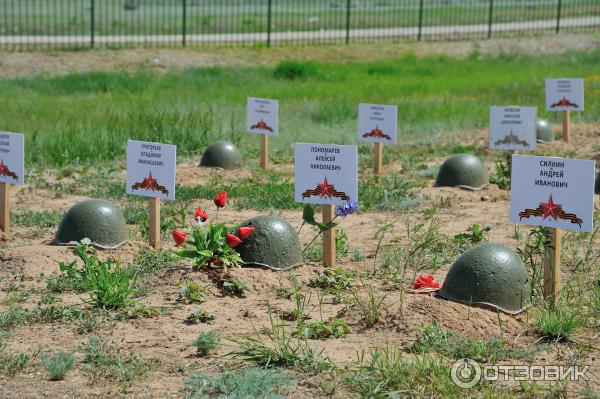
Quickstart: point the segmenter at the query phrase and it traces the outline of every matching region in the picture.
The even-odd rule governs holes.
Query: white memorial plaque
[[[545,79],[546,105],[546,111],[584,111],[584,86],[583,79]]]
[[[595,161],[589,160],[577,160],[554,157],[545,157],[513,155],[512,160],[510,221],[516,223],[584,232],[591,232],[593,228]]]
[[[344,205],[348,200],[358,201],[358,179],[357,175],[358,161],[357,147],[352,145],[335,145],[295,143],[295,202],[315,204]]]
[[[171,200],[175,200],[176,158],[176,146],[174,145],[140,141],[128,140],[127,147],[127,185],[126,192],[129,194]]]
[[[249,97],[247,100],[247,120],[246,124],[247,128],[247,132],[252,133],[276,136],[278,135],[278,100],[265,99]]]
[[[24,163],[24,135],[16,133],[0,132],[0,182],[10,184],[24,184],[24,176],[25,172]]]
[[[492,149],[503,150],[534,150],[536,146],[536,107],[511,107],[490,107],[489,147]]]
[[[385,105],[367,104],[361,103],[359,106],[359,128],[358,137],[359,141],[370,142],[379,142],[385,144],[396,144],[397,140],[397,105]]]

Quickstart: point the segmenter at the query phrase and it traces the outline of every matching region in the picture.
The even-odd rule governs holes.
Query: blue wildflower
[[[359,204],[356,202],[349,200],[347,203],[342,206],[337,206],[335,210],[335,212],[336,216],[341,217],[345,217],[354,213],[359,209]]]

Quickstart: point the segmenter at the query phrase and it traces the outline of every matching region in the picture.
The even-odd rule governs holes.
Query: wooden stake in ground
[[[565,142],[569,143],[571,139],[570,136],[570,111],[566,110],[562,112],[562,122],[563,130],[562,128],[563,139]]]
[[[513,155],[517,154],[517,150],[509,150],[508,153],[507,165],[510,166],[512,165],[512,159]]]
[[[161,231],[160,226],[160,198],[149,198],[149,245],[156,249],[160,248]]]
[[[323,266],[328,267],[336,267],[336,241],[335,228],[331,228],[323,233]],[[334,205],[322,205],[322,224],[328,224],[333,220],[334,216]]]
[[[558,304],[560,295],[560,274],[561,240],[561,230],[557,228],[547,228],[546,231],[550,239],[550,243],[547,247],[545,256],[544,257],[544,275],[543,288],[544,298],[547,300],[551,300],[554,304]]]
[[[6,183],[0,183],[0,229],[6,234],[10,234],[10,185]]]
[[[270,169],[269,168],[269,136],[264,134],[260,136],[261,138],[261,167],[266,170]]]
[[[374,173],[376,176],[380,176],[383,172],[383,144],[379,142],[375,142],[374,145]]]

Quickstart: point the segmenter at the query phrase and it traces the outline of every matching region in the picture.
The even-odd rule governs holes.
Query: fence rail
[[[129,46],[164,46],[204,44],[271,46],[282,43],[340,43],[386,41],[482,39],[498,36],[599,30],[600,26],[600,0],[0,0],[0,48],[17,50],[36,48],[80,48],[100,46],[114,47]]]

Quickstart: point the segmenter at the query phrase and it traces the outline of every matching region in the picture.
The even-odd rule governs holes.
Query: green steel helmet
[[[287,221],[276,216],[258,216],[242,222],[241,227],[252,226],[254,230],[251,235],[235,248],[246,264],[260,266],[278,270],[285,270],[299,265],[303,263],[302,251],[298,236],[295,230]]]
[[[543,143],[549,143],[555,140],[555,134],[552,127],[548,121],[543,119],[537,119],[536,125],[536,129],[537,141]]]
[[[502,245],[491,243],[482,243],[463,253],[451,267],[439,292],[441,297],[451,300],[465,303],[489,306],[510,314],[516,314],[524,310],[529,303],[530,293],[528,272],[524,263],[520,256],[510,249]]]
[[[206,147],[201,159],[200,166],[209,167],[219,167],[228,170],[239,169],[241,166],[241,158],[239,150],[237,149],[235,145],[227,141],[218,141]]]
[[[58,229],[55,239],[53,243],[58,245],[71,244],[82,241],[84,238],[88,238],[95,245],[101,248],[115,248],[126,242],[129,238],[129,231],[122,213],[118,208],[109,201],[98,199],[90,199],[78,203],[71,207],[64,215]]]
[[[456,186],[473,190],[478,190],[484,188],[489,183],[488,173],[484,165],[476,155],[466,154],[455,154],[448,158],[442,165],[439,170],[436,181],[436,186]]]

